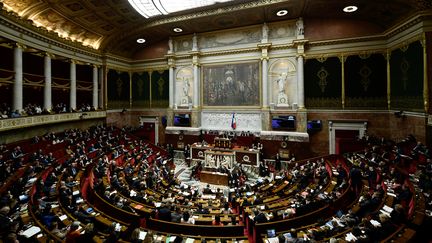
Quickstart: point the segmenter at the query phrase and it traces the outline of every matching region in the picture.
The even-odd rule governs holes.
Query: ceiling
[[[293,19],[304,17],[306,26],[308,18],[342,19],[347,18],[370,22],[384,30],[398,23],[401,19],[412,15],[417,12],[432,9],[432,4],[430,0],[289,0],[238,0],[192,10],[188,10],[173,14],[146,19],[133,9],[127,0],[2,0],[3,8],[18,14],[21,18],[32,20],[34,25],[39,26],[55,32],[62,37],[78,42],[103,52],[110,53],[126,57],[130,57],[143,48],[166,40],[171,36],[190,34],[264,23]],[[359,9],[353,13],[346,13],[341,10],[348,5],[356,5]],[[288,14],[281,17],[276,16],[276,12],[282,9],[288,10]],[[183,33],[176,33],[172,30],[177,26],[183,29]],[[144,44],[139,44],[135,41],[139,38],[147,39]]]

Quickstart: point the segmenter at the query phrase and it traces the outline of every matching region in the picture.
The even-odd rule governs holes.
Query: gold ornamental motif
[[[400,68],[402,75],[403,89],[405,91],[407,90],[408,76],[408,71],[410,67],[410,65],[408,61],[407,61],[405,57],[404,57],[401,62],[400,64]]]
[[[372,75],[372,70],[365,64],[363,64],[363,65],[359,71],[359,75],[361,76],[361,80],[360,81],[364,91],[367,92],[369,86],[371,81],[370,78],[371,73]]]
[[[324,93],[327,85],[328,85],[328,81],[327,78],[329,74],[327,70],[323,67],[321,67],[321,69],[316,74],[319,79],[318,84],[320,88],[322,93]]]
[[[158,80],[157,85],[158,83],[158,88],[159,96],[162,96],[163,94],[164,87],[165,81],[162,77]]]

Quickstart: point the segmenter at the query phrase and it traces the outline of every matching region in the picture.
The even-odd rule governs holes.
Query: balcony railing
[[[49,124],[65,122],[83,120],[103,118],[106,118],[106,111],[93,111],[89,112],[64,113],[49,115],[26,116],[15,118],[0,119],[0,132],[3,131],[35,126]]]

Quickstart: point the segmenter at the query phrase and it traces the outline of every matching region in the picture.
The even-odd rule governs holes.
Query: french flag
[[[234,129],[235,130],[237,125],[236,124],[236,120],[235,115],[233,112],[231,124],[232,129]]]

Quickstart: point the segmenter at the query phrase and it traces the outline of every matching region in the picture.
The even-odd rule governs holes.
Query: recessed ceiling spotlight
[[[173,31],[179,33],[183,31],[183,29],[178,27],[174,28],[173,27]]]
[[[141,38],[140,38],[136,40],[138,44],[139,43],[140,44],[145,43],[145,39]]]
[[[275,14],[278,16],[284,16],[288,14],[288,10],[287,10],[283,9],[285,10],[280,10]]]
[[[359,7],[352,5],[354,6],[345,6],[347,7],[343,8],[343,11],[348,13],[353,12],[355,12],[358,8]]]

